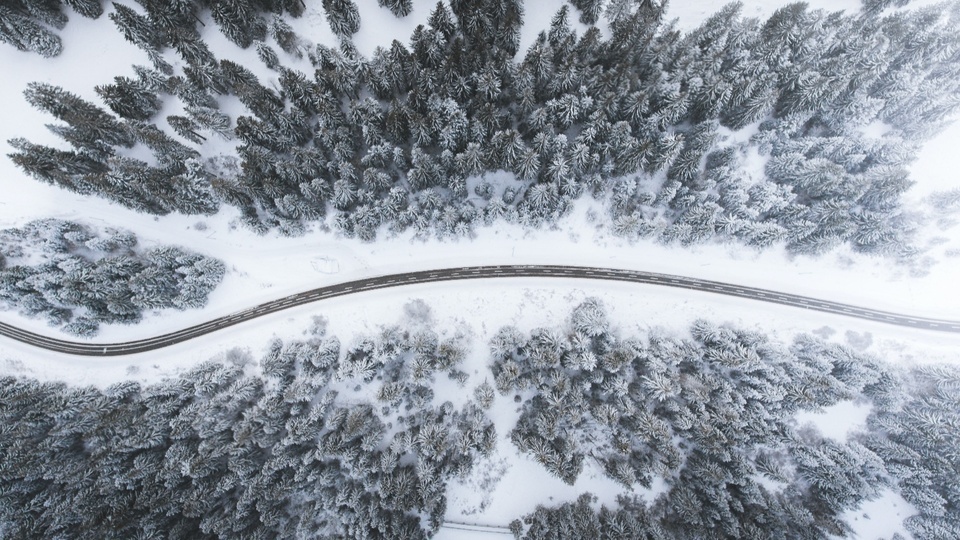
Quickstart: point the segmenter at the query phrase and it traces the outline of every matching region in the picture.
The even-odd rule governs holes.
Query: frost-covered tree
[[[388,9],[398,17],[404,17],[412,12],[412,0],[378,0],[379,5]]]
[[[112,111],[122,118],[130,120],[143,121],[148,120],[160,110],[162,104],[158,96],[148,83],[141,80],[136,80],[125,77],[114,77],[114,83],[95,87],[96,91]]]
[[[63,9],[64,4],[80,15],[89,18],[97,18],[104,12],[100,0],[7,0],[0,8],[0,42],[5,42],[22,51],[33,51],[45,57],[57,56],[62,51],[62,43],[59,37],[52,29],[61,30],[67,24],[68,18]]]
[[[110,13],[110,18],[118,27],[128,41],[143,48],[158,49],[162,46],[162,41],[161,37],[151,22],[149,18],[122,4],[114,4],[114,13]]]
[[[225,274],[221,261],[168,246],[147,250],[138,249],[136,237],[131,232],[109,229],[101,233],[78,223],[49,219],[31,222],[21,228],[0,231],[0,249],[5,265],[0,271],[0,301],[9,309],[15,309],[29,316],[40,317],[68,332],[85,337],[94,335],[100,323],[131,323],[139,321],[144,310],[170,308],[182,309],[200,307]]]
[[[226,37],[242,48],[248,48],[254,40],[263,40],[266,34],[267,26],[259,14],[261,10],[257,3],[247,0],[220,0],[212,2],[211,13],[212,17]]]
[[[2,5],[0,9],[0,40],[9,44],[22,51],[29,51],[37,53],[45,57],[53,57],[59,55],[62,50],[62,43],[59,37],[46,27],[32,19],[30,15],[17,10],[12,5]]]
[[[574,0],[571,2],[580,12],[580,22],[589,25],[597,23],[599,17],[603,10],[605,2],[602,0]]]
[[[30,83],[24,93],[27,103],[67,123],[77,136],[71,143],[80,147],[102,143],[121,146],[132,146],[133,138],[129,130],[111,115],[95,105],[59,87],[43,83]]]
[[[360,24],[360,19],[359,12],[355,3],[351,0],[323,0],[322,4],[327,17],[328,22],[332,31],[339,36],[348,37],[354,34],[359,30]]]

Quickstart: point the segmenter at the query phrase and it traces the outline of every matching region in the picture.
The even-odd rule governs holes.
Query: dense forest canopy
[[[473,401],[460,408],[433,399],[433,378],[455,372],[463,351],[458,342],[440,339],[427,329],[412,333],[396,328],[346,350],[319,325],[305,341],[273,341],[257,363],[244,351],[233,350],[223,359],[202,364],[182,376],[144,387],[132,382],[119,383],[104,390],[5,378],[0,379],[0,527],[4,538],[294,538],[409,539],[426,538],[438,529],[446,510],[445,487],[450,478],[468,471],[477,457],[493,450],[496,434],[483,408]],[[350,389],[376,379],[384,384],[377,400],[365,400]]]
[[[71,146],[66,151],[14,139],[12,159],[31,176],[85,194],[100,196],[147,213],[211,213],[223,204],[236,205],[251,228],[297,234],[321,219],[345,234],[371,240],[384,231],[410,229],[437,236],[469,235],[476,226],[506,220],[539,227],[563,217],[577,198],[590,195],[609,201],[609,226],[618,234],[686,244],[730,237],[757,248],[781,243],[798,253],[821,253],[839,244],[908,260],[917,253],[909,238],[914,224],[900,197],[912,185],[906,169],[921,142],[942,127],[957,107],[960,81],[960,4],[954,2],[923,9],[885,10],[892,2],[868,2],[858,14],[829,13],[798,3],[785,6],[763,21],[741,15],[741,4],[729,4],[695,30],[684,34],[664,19],[665,5],[651,1],[573,2],[580,10],[563,7],[527,51],[518,50],[525,5],[519,0],[441,1],[405,44],[397,40],[364,58],[350,41],[362,22],[353,0],[325,0],[321,6],[340,47],[314,46],[284,21],[302,14],[302,2],[241,0],[215,2],[140,0],[116,6],[109,17],[121,33],[149,55],[152,66],[135,66],[136,77],[119,77],[96,88],[107,110],[58,87],[36,82],[26,90],[27,100],[64,123],[50,127]],[[249,68],[214,54],[202,38],[214,25],[238,47],[255,47],[270,79],[261,81]],[[58,2],[51,0],[41,13],[22,0],[18,15],[55,24]],[[246,112],[234,118],[220,109],[228,95],[240,99]],[[408,15],[411,2],[380,0],[399,18]],[[131,157],[126,149],[139,146],[154,154],[150,162]],[[232,139],[236,146],[223,161],[216,138]],[[309,72],[286,67],[305,55],[313,68]],[[184,114],[158,115],[170,102],[178,102]],[[569,22],[577,16],[589,29],[578,35]],[[750,170],[759,157],[763,171]]]
[[[469,331],[447,337],[413,316],[343,346],[321,319],[302,340],[272,341],[258,360],[237,349],[173,378],[147,385],[124,381],[104,389],[10,377],[0,378],[0,526],[4,538],[176,537],[181,538],[427,538],[445,520],[447,488],[505,445],[532,456],[549,472],[572,484],[586,466],[621,483],[624,493],[616,507],[594,511],[590,494],[552,508],[542,507],[510,525],[520,538],[619,538],[644,539],[744,538],[821,539],[850,536],[843,514],[891,489],[917,509],[904,525],[919,539],[955,539],[960,531],[960,406],[960,371],[953,367],[898,369],[874,357],[804,334],[789,345],[752,331],[697,320],[686,337],[661,331],[624,335],[606,320],[604,304],[590,299],[573,310],[564,325],[525,332],[503,327],[489,343],[488,367],[468,375]],[[796,414],[852,400],[870,405],[868,421],[844,440],[826,437],[813,427],[797,425]],[[502,399],[513,409],[516,395],[520,406],[507,438],[498,438],[490,413]],[[667,487],[650,502],[628,494],[657,480]],[[437,396],[440,383],[456,385],[459,406]]]

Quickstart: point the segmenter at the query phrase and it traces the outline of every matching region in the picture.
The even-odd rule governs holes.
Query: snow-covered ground
[[[903,498],[891,490],[883,490],[879,497],[863,504],[860,508],[843,513],[841,517],[852,529],[852,538],[866,540],[874,540],[891,539],[895,533],[906,539],[910,539],[914,536],[903,527],[903,520],[917,513],[915,508]]]
[[[603,216],[602,204],[586,199],[554,230],[533,232],[505,224],[479,230],[474,241],[422,241],[405,234],[366,244],[317,230],[298,238],[258,236],[236,225],[237,213],[230,207],[211,217],[145,216],[99,199],[74,195],[27,178],[6,159],[0,159],[0,228],[20,225],[34,218],[57,217],[132,229],[144,243],[177,244],[227,261],[228,275],[205,309],[149,315],[138,327],[104,327],[97,341],[120,341],[158,335],[299,291],[368,276],[412,270],[479,264],[571,264],[648,270],[749,285],[911,314],[960,319],[959,257],[941,257],[919,278],[885,260],[839,251],[818,259],[791,257],[776,249],[760,253],[738,246],[667,247],[651,242],[630,243],[608,234],[591,215]],[[659,327],[681,333],[696,317],[724,321],[770,333],[773,338],[788,341],[797,333],[814,331],[897,362],[955,361],[960,337],[907,329],[750,301],[656,287],[574,280],[502,279],[425,285],[365,293],[295,308],[160,351],[111,359],[81,359],[33,349],[5,339],[0,340],[0,374],[16,373],[83,384],[105,385],[127,378],[146,382],[181,372],[230,348],[243,346],[258,355],[270,337],[300,336],[315,315],[328,317],[331,331],[346,344],[384,324],[399,322],[404,303],[422,297],[431,307],[438,330],[448,332],[470,327],[476,354],[468,359],[473,385],[484,379],[483,348],[499,327],[511,323],[522,330],[560,324],[559,316],[590,295],[606,303],[613,323],[625,333]],[[0,46],[0,63],[5,69],[0,98],[7,108],[0,129],[0,152],[11,152],[6,139],[22,136],[38,143],[62,146],[42,125],[53,120],[28,106],[21,95],[28,81],[54,83],[97,103],[93,85],[110,83],[115,75],[132,75],[131,64],[148,64],[145,55],[124,40],[105,16],[94,22],[74,15],[63,33],[64,53],[52,61]],[[593,493],[610,505],[621,488],[589,470],[575,487],[567,486],[517,454],[510,442],[502,440],[496,457],[450,491],[449,519],[501,526],[537,505],[570,501],[585,490]],[[959,125],[954,125],[926,146],[911,173],[917,184],[907,197],[915,203],[931,192],[957,187]],[[364,22],[355,42],[364,55],[397,39],[405,42],[414,26],[424,21],[435,1],[417,0],[415,12],[400,22],[373,2],[358,2]],[[889,537],[896,528],[878,517],[900,520],[911,512],[905,502],[889,496],[849,518],[863,538]],[[527,22],[521,40],[521,55],[562,4],[559,0],[526,3]],[[678,17],[681,29],[693,28],[720,6],[712,2],[672,2],[668,18]],[[316,42],[335,46],[319,8],[312,7],[294,29]],[[47,335],[69,338],[43,323],[3,311],[0,320]],[[229,52],[223,39],[212,44],[217,56],[240,59],[263,78],[268,74],[250,52]],[[514,418],[513,404],[498,398],[497,431],[503,438]],[[746,1],[744,15],[768,16],[780,3]],[[815,0],[810,5],[831,10],[856,10],[857,0]],[[950,245],[958,245],[957,229],[939,232]],[[462,531],[443,530],[438,538],[467,538]],[[894,504],[904,515],[887,512]]]
[[[844,401],[818,411],[803,411],[797,415],[796,420],[800,426],[811,425],[824,436],[840,442],[845,442],[850,433],[863,428],[871,411],[869,406],[851,401]]]

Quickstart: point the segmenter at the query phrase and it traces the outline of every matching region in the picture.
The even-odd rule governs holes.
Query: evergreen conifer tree
[[[339,36],[348,37],[354,34],[359,30],[360,24],[360,19],[359,12],[355,3],[351,0],[323,0],[322,5],[327,17],[328,22],[332,31]]]
[[[406,17],[412,10],[412,0],[378,0],[379,6],[387,8],[398,17]]]
[[[596,24],[604,7],[604,2],[601,0],[574,0],[571,2],[580,12],[580,22],[587,25],[591,25]]]
[[[13,46],[22,51],[30,51],[35,52],[45,57],[53,57],[59,55],[62,50],[62,42],[58,36],[25,14],[16,10],[10,5],[1,5],[0,10],[0,40]]]
[[[103,7],[101,4],[100,0],[62,0],[63,3],[69,6],[82,16],[93,19],[99,18],[103,13]]]
[[[152,50],[159,50],[163,43],[162,37],[148,17],[140,14],[125,5],[113,3],[114,11],[109,16],[118,27],[128,41],[142,48]]]
[[[129,120],[144,121],[149,120],[161,108],[161,103],[157,95],[144,82],[123,77],[115,77],[113,84],[94,87],[96,91],[112,111],[122,118]]]
[[[253,41],[265,39],[267,26],[260,16],[260,10],[256,3],[248,0],[218,0],[212,4],[211,15],[225,36],[243,49],[249,47]]]
[[[129,131],[113,117],[98,107],[59,87],[43,83],[30,83],[24,93],[28,102],[35,107],[51,114],[57,118],[64,121],[76,130],[79,140],[92,144],[101,143],[128,147],[133,145],[133,139]]]

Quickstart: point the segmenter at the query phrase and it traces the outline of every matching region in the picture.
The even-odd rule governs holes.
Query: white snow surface
[[[905,539],[911,539],[915,537],[902,525],[905,519],[917,513],[916,508],[892,490],[887,489],[882,492],[878,498],[867,502],[857,509],[844,512],[840,517],[852,528],[851,538],[862,540],[886,540],[892,538],[894,534],[899,534]]]
[[[112,342],[155,336],[303,290],[359,278],[405,271],[480,264],[569,264],[648,270],[761,287],[912,314],[958,319],[960,257],[941,259],[921,278],[884,260],[838,250],[819,259],[792,257],[777,249],[759,253],[740,246],[708,245],[688,249],[618,239],[597,224],[605,209],[587,198],[553,230],[532,232],[507,224],[481,229],[473,241],[423,241],[405,233],[366,244],[317,229],[300,238],[258,236],[236,225],[238,213],[230,207],[211,217],[147,216],[99,199],[74,195],[27,178],[8,159],[0,159],[0,228],[19,226],[32,219],[52,217],[123,227],[134,231],[144,244],[177,244],[226,261],[228,275],[202,310],[148,314],[144,323],[133,327],[105,326],[95,341]],[[298,307],[157,352],[109,359],[83,359],[34,349],[6,339],[0,340],[0,374],[16,374],[102,387],[125,378],[148,382],[174,375],[234,347],[248,348],[258,357],[270,337],[292,338],[303,334],[313,316],[323,315],[344,345],[399,320],[403,304],[420,297],[430,305],[438,332],[449,334],[469,326],[474,353],[466,360],[470,389],[487,376],[482,349],[500,326],[511,323],[523,330],[562,324],[561,315],[590,295],[603,299],[614,325],[625,333],[661,328],[683,333],[692,320],[700,317],[768,332],[772,338],[788,341],[797,333],[816,331],[842,342],[848,329],[870,338],[856,341],[864,349],[903,364],[955,361],[960,337],[896,327],[716,295],[657,287],[571,279],[539,280],[514,278],[413,286],[358,294]],[[50,60],[0,45],[0,64],[6,68],[0,94],[6,113],[0,127],[0,152],[10,153],[6,139],[23,136],[36,143],[64,146],[42,126],[54,120],[26,104],[21,95],[28,81],[46,81],[99,103],[92,86],[111,82],[115,75],[133,75],[131,64],[149,65],[144,54],[121,37],[106,16],[94,22],[75,15],[62,33],[64,53]],[[537,506],[572,500],[585,490],[597,494],[599,503],[611,504],[623,489],[588,467],[575,487],[567,486],[517,452],[505,437],[517,414],[511,398],[498,396],[494,416],[501,439],[497,455],[450,489],[448,519],[501,526]],[[959,126],[954,125],[926,146],[912,172],[916,185],[908,195],[918,201],[929,193],[957,186]],[[363,55],[398,38],[405,43],[416,24],[424,23],[435,2],[416,0],[414,13],[401,21],[372,2],[358,2],[364,22],[355,42]],[[907,503],[891,493],[848,517],[862,539],[892,534],[912,511]],[[521,40],[521,56],[563,1],[526,2],[526,23]],[[721,6],[713,2],[674,2],[668,14],[685,30],[695,27]],[[272,76],[250,51],[238,51],[215,32],[206,33],[216,56],[240,60],[267,83]],[[337,45],[314,2],[303,19],[292,22],[296,31],[316,43]],[[71,339],[41,322],[3,311],[0,320],[45,335]],[[844,437],[864,412],[850,404],[852,423],[813,422],[828,436]],[[746,1],[743,14],[765,18],[782,3]],[[811,7],[857,10],[858,0],[812,0]],[[437,538],[468,538],[467,532],[443,530]],[[571,24],[580,31],[577,12],[571,9]],[[956,229],[943,232],[956,244]]]
[[[825,407],[820,411],[802,411],[796,415],[797,424],[801,426],[811,425],[824,436],[831,438],[841,443],[846,441],[849,434],[865,426],[867,418],[871,412],[871,407],[866,404],[852,401],[844,401],[831,406]]]

